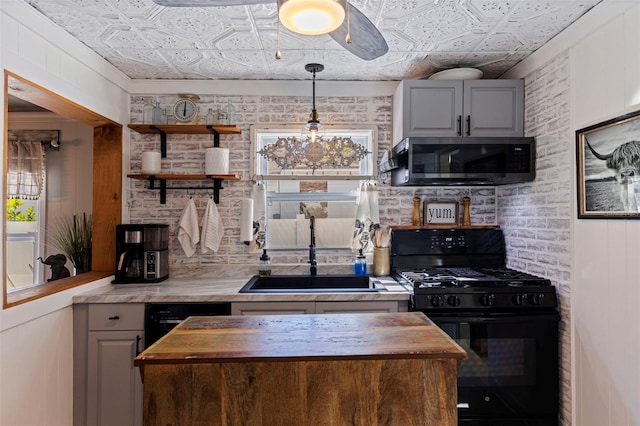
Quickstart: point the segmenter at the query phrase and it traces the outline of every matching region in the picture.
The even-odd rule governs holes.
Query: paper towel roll
[[[153,150],[149,151],[143,151],[141,156],[142,164],[142,172],[145,174],[155,175],[161,172],[161,155],[160,151]]]
[[[240,236],[240,241],[245,242],[250,242],[253,238],[253,199],[242,199],[241,206]]]
[[[226,148],[212,147],[214,148],[207,148],[205,151],[205,175],[224,175],[229,173],[229,150]]]

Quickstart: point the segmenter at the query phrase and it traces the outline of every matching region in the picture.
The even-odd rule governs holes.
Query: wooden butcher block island
[[[420,312],[383,314],[368,313],[356,314],[240,316],[190,317],[136,358],[135,365],[140,367],[144,385],[144,424],[148,426],[217,425],[259,426],[382,425],[457,425],[457,375],[459,362],[466,357],[466,352]]]

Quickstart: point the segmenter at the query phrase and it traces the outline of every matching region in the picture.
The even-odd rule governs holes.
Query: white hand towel
[[[210,198],[207,204],[202,220],[201,245],[201,253],[206,254],[210,252],[218,252],[224,230],[221,218],[218,212],[217,207],[213,200]]]
[[[197,209],[193,200],[194,199],[190,199],[183,213],[179,222],[178,239],[187,257],[191,257],[195,253],[197,245],[200,239],[197,214]]]

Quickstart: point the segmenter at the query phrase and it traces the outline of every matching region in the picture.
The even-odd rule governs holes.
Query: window
[[[323,140],[321,155],[342,159],[341,154],[329,154],[333,137],[343,141],[349,140],[367,150],[364,158],[353,161],[332,161],[332,167],[312,168],[307,161],[299,161],[304,155],[304,148],[289,151],[287,159],[283,153],[279,160],[269,159],[259,151],[271,148],[271,152],[279,138],[300,138],[300,127],[261,128],[254,125],[251,130],[252,155],[251,172],[254,181],[263,183],[266,187],[267,249],[304,249],[310,245],[309,216],[315,216],[316,248],[350,248],[353,233],[360,186],[363,182],[375,180],[374,160],[377,156],[377,129],[373,126],[353,128],[327,127]],[[349,148],[347,143],[344,157],[348,156]],[[312,154],[318,154],[316,149]]]

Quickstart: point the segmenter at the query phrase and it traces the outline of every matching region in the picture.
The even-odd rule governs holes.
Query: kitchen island
[[[144,384],[144,425],[309,425],[427,425],[457,425],[457,372],[459,362],[466,357],[465,351],[420,312],[384,314],[346,314],[190,317],[138,356],[134,362],[140,369]]]

